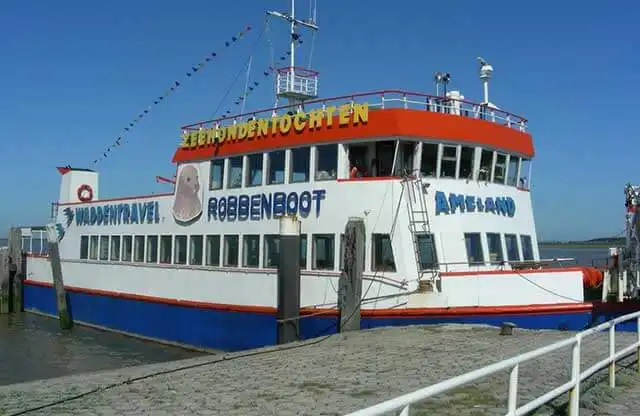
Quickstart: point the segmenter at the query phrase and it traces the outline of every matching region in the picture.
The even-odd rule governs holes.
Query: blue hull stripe
[[[184,306],[68,291],[68,306],[74,320],[154,339],[203,348],[231,351],[261,347],[276,344],[276,314],[227,311]],[[468,323],[498,325],[505,321],[514,322],[519,328],[581,330],[592,324],[592,311],[525,314],[456,315],[454,307],[451,316],[383,317],[363,317],[360,324],[363,329],[387,326],[399,326],[450,323]],[[26,284],[24,288],[24,301],[25,309],[56,316],[56,300],[53,288]],[[302,338],[311,338],[336,332],[336,316],[314,316],[302,319],[300,329]],[[603,315],[596,320],[600,322],[613,316]],[[635,330],[635,324],[623,328],[627,330]]]

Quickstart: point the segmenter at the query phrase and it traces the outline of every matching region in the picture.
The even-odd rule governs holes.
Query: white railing
[[[616,384],[615,366],[617,361],[635,352],[640,357],[640,312],[635,312],[604,323],[590,329],[581,332],[572,337],[464,374],[355,412],[346,416],[376,416],[395,411],[401,411],[399,416],[408,416],[411,405],[416,404],[434,396],[457,388],[480,379],[506,370],[510,371],[507,405],[507,416],[524,415],[557,398],[566,392],[570,392],[569,411],[569,416],[577,416],[579,411],[580,389],[581,382],[590,377],[602,369],[608,366],[609,387],[614,388]],[[519,368],[521,364],[569,346],[572,347],[571,379],[565,383],[521,406],[517,407],[518,393]],[[582,372],[580,368],[582,340],[586,337],[600,332],[608,329],[609,337],[609,349],[607,357]],[[636,321],[638,337],[635,343],[619,351],[616,351],[615,340],[615,325],[632,320]],[[640,361],[636,370],[640,373]]]

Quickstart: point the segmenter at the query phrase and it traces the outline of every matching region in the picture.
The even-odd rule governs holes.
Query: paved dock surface
[[[500,336],[497,328],[452,325],[385,328],[331,336],[325,339],[226,355],[213,355],[178,361],[0,387],[0,414],[61,415],[179,414],[206,415],[340,415],[437,382],[570,336],[570,332],[516,330],[514,336]],[[435,398],[419,406],[412,415],[495,415],[505,413],[508,376],[505,372]],[[571,351],[567,349],[520,366],[519,400],[523,403],[567,381],[570,373]],[[582,347],[584,368],[606,357],[608,350],[608,340],[605,333],[584,340]],[[582,395],[587,402],[584,414],[598,414],[599,394],[597,385],[589,403],[589,392]],[[616,340],[620,348],[631,344],[637,335],[618,333]],[[552,414],[555,408],[547,406],[536,414]],[[616,412],[611,414],[640,414],[636,406],[633,411]],[[46,406],[39,410],[21,413],[39,406]],[[561,405],[566,396],[553,405]]]

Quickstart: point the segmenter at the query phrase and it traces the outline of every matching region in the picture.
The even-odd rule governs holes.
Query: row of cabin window
[[[80,259],[87,260],[117,261],[168,264],[258,268],[277,268],[279,259],[279,235],[264,235],[263,240],[263,257],[260,265],[260,235],[242,235],[242,261],[240,261],[240,235],[190,235],[173,235],[95,236],[81,236],[80,251]],[[335,258],[335,234],[312,234],[312,270],[334,270],[336,265]],[[372,234],[372,271],[396,271],[389,234]],[[300,268],[307,269],[307,235],[302,234],[300,240]],[[342,265],[344,235],[340,234],[340,249],[339,270]]]
[[[312,172],[316,181],[338,179],[338,144],[329,144],[316,146],[277,150],[267,153],[259,153],[212,160],[210,172],[210,189],[215,190],[224,188],[229,189],[265,185],[309,182]],[[525,186],[529,160],[522,159],[517,156],[482,148],[459,145],[450,145],[431,143],[422,143],[421,155],[417,155],[418,142],[408,141],[401,141],[399,170],[413,171],[414,164],[419,165],[422,176],[482,180],[514,186]],[[290,152],[289,163],[289,178],[285,178],[285,166],[287,162],[287,152]],[[363,146],[360,144],[347,145],[347,150],[351,146]],[[313,170],[310,162],[315,159]]]
[[[485,233],[489,257],[488,262],[491,264],[502,264],[505,260],[505,253],[507,262],[529,261],[534,260],[534,256],[531,236],[527,235],[520,235],[519,242],[516,234]],[[484,234],[478,233],[464,233],[467,256],[469,265],[483,265],[487,263],[484,253],[482,238]],[[522,258],[520,254],[522,251]]]

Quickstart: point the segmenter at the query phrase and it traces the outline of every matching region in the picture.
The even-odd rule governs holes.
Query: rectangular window
[[[290,183],[309,182],[310,154],[310,147],[304,147],[300,148],[291,149],[291,172]]]
[[[456,176],[457,147],[458,146],[444,146],[443,144],[442,150],[441,169],[440,173],[440,177],[444,177],[455,178]]]
[[[206,235],[206,257],[205,261],[207,266],[220,266],[220,235]]]
[[[249,267],[254,268],[259,267],[260,245],[260,235],[244,235],[243,238],[243,267]]]
[[[80,247],[80,259],[88,259],[89,255],[89,237],[87,236],[81,236]]]
[[[227,188],[238,188],[242,186],[242,178],[243,160],[243,156],[238,156],[236,157],[229,158],[229,170],[228,181]]]
[[[97,260],[98,258],[99,242],[99,237],[97,236],[90,236],[90,244],[89,259],[93,260]]]
[[[435,243],[434,238],[432,234],[418,234],[417,239],[419,255],[420,267],[421,270],[434,269],[438,267],[438,263]]]
[[[490,180],[493,160],[493,151],[488,150],[486,149],[482,149],[481,154],[480,167],[479,169],[478,180],[482,180],[486,181]]]
[[[437,161],[438,153],[438,145],[431,143],[423,143],[422,148],[421,160],[421,164],[420,171],[422,176],[427,176],[434,177],[436,174]]]
[[[146,261],[149,263],[158,263],[158,236],[147,236],[147,250]]]
[[[506,154],[496,153],[496,161],[494,173],[494,183],[500,183],[505,184],[506,164]]]
[[[248,174],[246,182],[246,186],[258,186],[262,185],[263,171],[263,153],[257,154],[252,154],[247,157],[248,165]]]
[[[307,235],[305,234],[301,234],[300,237],[300,268],[302,269],[306,269],[307,267]]]
[[[513,234],[505,234],[505,241],[506,245],[507,257],[508,261],[520,261],[520,256],[518,247],[518,243],[517,236]]]
[[[263,260],[264,268],[277,268],[279,264],[279,258],[280,244],[279,235],[265,235],[264,240],[265,241],[264,248],[264,255]]]
[[[119,261],[120,259],[120,243],[121,237],[119,236],[111,236],[111,242],[110,240],[111,245],[110,252],[110,259],[113,261]]]
[[[475,148],[471,147],[461,146],[460,166],[460,170],[459,179],[472,179],[472,175],[475,156]]]
[[[464,233],[466,249],[468,260],[469,265],[480,265],[484,264],[484,257],[483,250],[481,242],[481,237],[480,233]]]
[[[521,235],[521,243],[523,255],[523,260],[525,261],[529,261],[534,260],[532,241],[531,236],[527,235]]]
[[[231,267],[238,267],[239,247],[239,237],[236,235],[224,235],[224,266]]]
[[[217,159],[211,161],[210,168],[210,189],[213,190],[222,189],[224,182],[224,159]]]
[[[187,264],[187,235],[175,235],[174,252],[174,264]]]
[[[501,264],[504,260],[503,256],[502,243],[500,234],[496,233],[487,233],[487,238],[489,254],[489,261],[493,264]]]
[[[396,270],[392,246],[389,234],[373,234],[372,237],[373,242],[372,263],[372,271],[382,271],[395,272]]]
[[[279,151],[275,151],[268,154],[268,171],[267,184],[284,184],[285,158],[285,150],[281,150]]]
[[[521,164],[519,177],[517,186],[522,189],[528,190],[530,187],[529,178],[528,178],[530,171],[531,164],[531,160],[527,159],[522,159]]]
[[[415,142],[403,142],[401,148],[401,158],[400,169],[398,169],[401,175],[414,175],[414,170],[413,166],[414,164],[414,156],[415,152],[416,144]]]
[[[203,259],[203,235],[192,235],[190,237],[189,260],[189,265],[202,265]]]
[[[144,262],[145,256],[145,236],[142,236],[136,235],[134,239],[134,261],[137,262]]]
[[[315,180],[331,180],[337,178],[337,168],[338,146],[337,144],[332,144],[328,145],[316,146],[316,167]]]
[[[100,250],[99,259],[105,261],[109,259],[109,236],[100,236]]]
[[[517,186],[518,172],[520,158],[516,156],[511,155],[509,159],[508,171],[507,176],[507,185],[512,186]]]
[[[160,237],[160,255],[159,262],[165,264],[171,264],[172,254],[172,235],[164,235]]]
[[[133,237],[131,236],[123,236],[122,239],[122,261],[126,261],[128,262],[132,260]]]
[[[313,257],[313,269],[333,270],[335,266],[334,261],[334,240],[335,236],[331,234],[326,234],[324,235],[313,235],[312,245]]]

